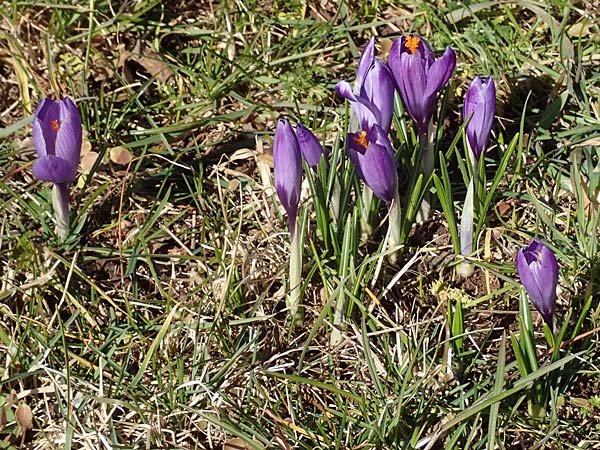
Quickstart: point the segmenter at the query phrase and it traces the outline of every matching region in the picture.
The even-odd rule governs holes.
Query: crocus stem
[[[395,262],[397,258],[397,249],[400,244],[401,226],[401,208],[399,194],[397,191],[389,207],[388,222],[388,249],[396,249],[390,255],[391,262]]]
[[[425,183],[427,183],[433,172],[435,160],[434,150],[435,136],[433,121],[430,121],[428,127],[427,132],[420,135],[421,165],[421,171],[423,174]],[[430,191],[425,191],[421,204],[417,213],[417,221],[424,221],[429,219],[431,203]]]
[[[297,225],[291,228],[291,252],[290,257],[289,280],[290,291],[287,297],[287,307],[289,312],[289,316],[291,320],[291,326],[292,328],[301,317],[299,310],[302,294],[301,288],[302,264],[302,247],[301,230],[302,226],[298,226]]]
[[[345,299],[343,290],[341,290],[339,295],[336,300],[333,319],[333,325],[332,331],[330,337],[330,344],[332,347],[338,345],[342,340],[342,335],[340,329],[339,329],[342,325],[344,320],[345,304]]]
[[[331,207],[333,216],[336,224],[339,219],[340,215],[340,211],[341,205],[340,206],[341,196],[341,187],[339,182],[337,178],[334,179],[332,191],[331,196]]]
[[[69,190],[68,192],[69,185],[66,183],[57,183],[59,184],[54,184],[52,192],[52,198],[55,214],[55,218],[57,226],[57,233],[60,240],[64,241],[68,235],[69,231]]]
[[[462,256],[471,256],[473,245],[473,225],[474,203],[474,186],[476,175],[475,173],[473,177],[470,181],[468,186],[462,213],[460,228],[460,247]],[[470,276],[474,271],[472,264],[466,260],[463,260],[457,268],[457,273],[465,278]]]
[[[373,192],[366,184],[363,188],[361,196],[362,196],[362,212],[360,220],[361,236],[361,240],[365,242],[371,234],[373,229],[370,220],[370,216],[371,206],[373,198]]]

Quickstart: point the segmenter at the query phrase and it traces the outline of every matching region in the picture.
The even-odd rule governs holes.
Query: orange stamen
[[[413,55],[416,54],[417,49],[420,42],[419,38],[415,36],[407,36],[405,42],[405,46]]]
[[[353,139],[356,143],[360,145],[364,148],[367,149],[368,145],[367,137],[367,133],[365,131],[361,131],[358,135],[354,136]]]
[[[57,119],[53,119],[51,122],[51,129],[56,132],[60,129],[60,124],[58,120]]]

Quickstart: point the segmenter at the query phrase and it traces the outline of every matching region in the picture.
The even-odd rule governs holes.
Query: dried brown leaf
[[[132,156],[129,150],[121,146],[117,146],[109,149],[109,156],[111,161],[117,164],[124,165],[128,165],[132,160]]]
[[[98,158],[99,154],[96,152],[90,151],[83,155],[80,161],[80,163],[81,169],[83,173],[89,173],[96,162]]]
[[[16,420],[22,430],[25,430],[33,427],[33,416],[31,408],[24,402],[19,404],[16,410],[15,415]]]

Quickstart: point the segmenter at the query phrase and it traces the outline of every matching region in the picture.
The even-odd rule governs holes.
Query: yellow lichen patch
[[[405,46],[412,54],[416,54],[417,49],[420,42],[419,38],[415,36],[407,36],[405,42]]]
[[[353,139],[356,143],[360,145],[364,148],[366,149],[368,147],[367,134],[365,131],[361,131],[359,134],[354,136]]]

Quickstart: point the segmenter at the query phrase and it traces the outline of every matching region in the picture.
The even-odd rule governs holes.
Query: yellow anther
[[[419,38],[415,36],[407,36],[405,42],[405,46],[412,54],[416,54],[417,49],[420,42]]]
[[[51,122],[51,129],[56,132],[57,131],[60,129],[60,124],[58,120],[57,119],[53,119]]]
[[[354,136],[353,139],[356,143],[360,145],[365,149],[368,147],[367,134],[365,131],[361,131],[359,134]]]

